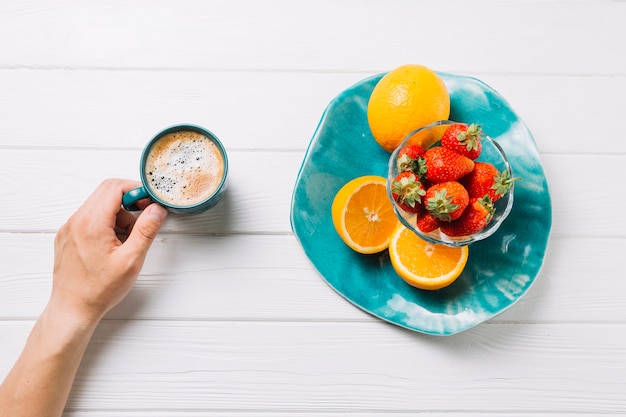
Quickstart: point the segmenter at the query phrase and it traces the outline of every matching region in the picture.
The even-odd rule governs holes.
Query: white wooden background
[[[247,417],[284,416],[332,417],[413,415],[434,416],[592,416],[626,414],[626,284],[624,273],[626,246],[626,135],[624,131],[626,84],[626,2],[617,0],[411,1],[407,0],[223,1],[184,0],[0,1],[0,379],[9,371],[49,294],[54,233],[104,177],[138,178],[138,160],[143,145],[157,130],[177,122],[194,122],[213,130],[227,146],[231,162],[229,194],[216,210],[196,218],[169,217],[130,296],[102,322],[89,348],[67,406],[66,416],[112,417],[217,416]],[[290,197],[300,162],[325,106],[334,96],[357,81],[405,63],[422,63],[436,70],[478,77],[503,94],[533,132],[550,182],[554,208],[552,234],[544,268],[529,293],[510,310],[480,326],[452,337],[427,336],[384,323],[358,310],[330,289],[314,270],[291,232],[289,218]]]

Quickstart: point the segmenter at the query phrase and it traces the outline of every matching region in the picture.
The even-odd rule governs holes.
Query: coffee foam
[[[218,187],[224,174],[224,160],[219,148],[211,139],[199,133],[192,131],[180,131],[164,135],[153,144],[147,155],[145,166],[147,184],[154,194],[164,202],[176,206],[188,206],[197,204],[205,200],[213,194]]]

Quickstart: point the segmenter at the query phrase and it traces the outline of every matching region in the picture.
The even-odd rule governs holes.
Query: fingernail
[[[159,223],[163,222],[167,216],[168,213],[166,209],[159,205],[155,203],[153,203],[145,209],[145,213],[147,217]]]

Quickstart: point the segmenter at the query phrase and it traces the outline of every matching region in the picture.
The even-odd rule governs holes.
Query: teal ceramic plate
[[[551,227],[551,200],[547,182],[534,140],[529,130],[501,96],[486,84],[474,78],[440,73],[451,95],[451,120],[481,124],[486,133],[498,142],[506,152],[515,175],[522,178],[515,185],[514,205],[510,214],[496,233],[487,239],[471,245],[469,258],[463,274],[451,286],[435,291],[420,290],[406,284],[393,270],[387,252],[375,255],[362,255],[354,252],[343,243],[335,231],[331,219],[331,204],[336,193],[347,181],[362,175],[386,176],[389,154],[377,145],[371,135],[367,122],[367,105],[370,93],[383,74],[366,79],[342,92],[328,106],[310,143],[297,179],[292,199],[291,224],[298,241],[318,272],[331,287],[353,304],[376,317],[415,331],[437,335],[451,335],[476,326],[509,308],[527,292],[536,278],[543,263]]]

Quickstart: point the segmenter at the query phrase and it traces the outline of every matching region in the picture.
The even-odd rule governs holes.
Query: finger
[[[147,252],[164,222],[167,216],[167,210],[157,204],[151,204],[141,213],[135,222],[128,238],[123,246],[124,250],[132,252],[142,258],[147,254]]]
[[[94,213],[98,213],[97,217],[101,219],[102,225],[114,229],[116,225],[117,215],[121,208],[122,195],[127,192],[141,185],[141,183],[133,180],[117,179],[106,179],[101,183],[85,201],[78,212],[92,217]]]
[[[153,202],[150,198],[145,198],[137,201],[136,204],[138,208],[140,211],[143,210]]]
[[[101,207],[108,215],[113,216],[117,214],[120,208],[123,195],[127,192],[142,185],[138,181],[123,179],[106,179],[98,186],[87,200],[86,199],[85,205],[96,205]]]
[[[129,233],[137,219],[137,216],[132,213],[127,211],[123,209],[119,209],[121,210],[117,213],[116,220],[116,229],[126,233]]]

